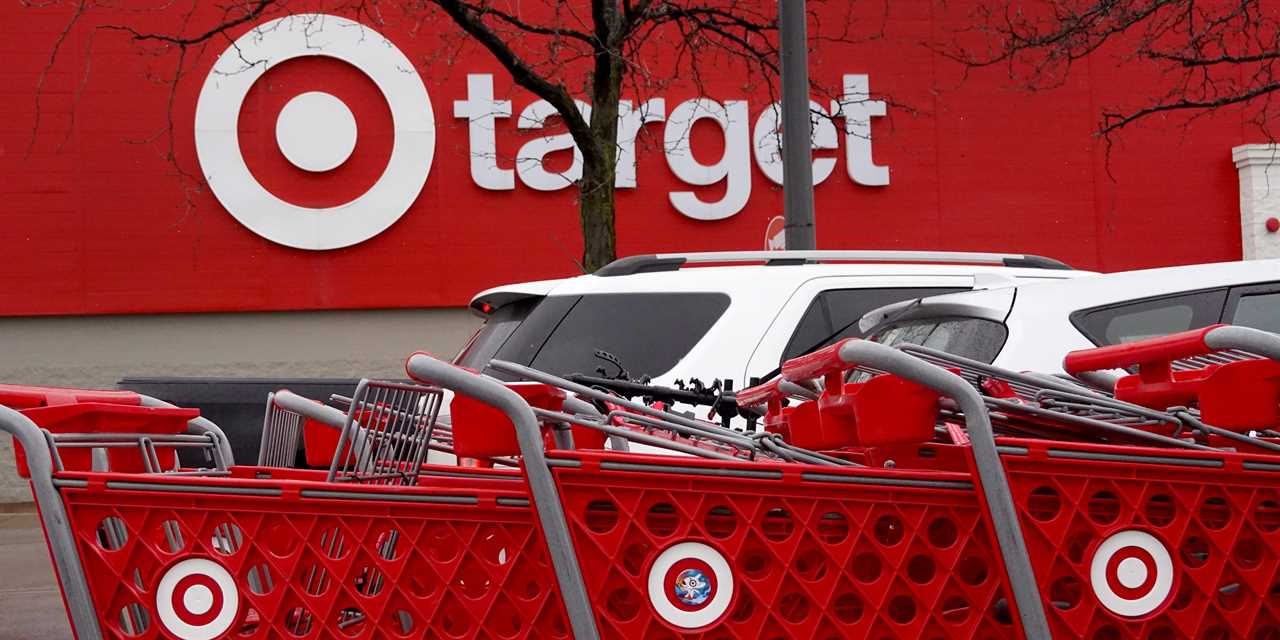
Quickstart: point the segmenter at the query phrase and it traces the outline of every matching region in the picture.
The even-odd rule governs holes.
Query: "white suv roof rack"
[[[608,277],[677,270],[687,264],[738,263],[762,262],[767,266],[797,265],[830,262],[886,262],[984,264],[993,266],[1069,270],[1074,269],[1061,261],[1037,255],[970,252],[924,251],[821,250],[800,251],[759,251],[652,254],[631,256],[616,260],[594,272],[596,276]]]

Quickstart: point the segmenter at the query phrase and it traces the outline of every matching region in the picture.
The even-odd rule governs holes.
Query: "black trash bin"
[[[125,377],[116,384],[118,388],[144,394],[183,407],[200,409],[200,414],[218,425],[229,438],[235,461],[239,464],[255,464],[257,460],[267,395],[279,389],[288,389],[304,397],[323,401],[333,394],[352,396],[359,379],[317,378],[211,378],[189,377]]]

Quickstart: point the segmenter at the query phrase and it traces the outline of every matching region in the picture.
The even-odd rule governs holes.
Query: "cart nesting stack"
[[[238,466],[223,458],[215,432],[184,425],[169,434],[80,433],[37,423],[28,408],[0,409],[0,426],[22,443],[75,633],[80,638],[697,638],[1276,637],[1280,623],[1280,495],[1277,422],[1279,337],[1232,327],[1213,328],[1131,346],[1090,350],[1067,358],[1072,373],[1136,365],[1140,370],[1104,392],[1074,381],[1009,372],[920,348],[895,349],[855,339],[786,364],[782,380],[739,393],[738,404],[767,406],[766,433],[748,434],[620,398],[521,366],[495,360],[490,367],[532,383],[511,386],[417,353],[406,364],[415,385],[365,382],[342,412],[281,392],[274,395],[262,465]],[[89,469],[65,465],[61,451],[115,447],[120,441],[142,454],[180,444],[209,452],[207,468],[111,467],[116,459],[92,454]],[[329,469],[289,469],[304,418],[339,429]],[[495,469],[423,464],[431,447],[483,453]],[[447,432],[434,422],[441,387],[467,399]],[[636,444],[663,447],[681,456],[629,452]]]

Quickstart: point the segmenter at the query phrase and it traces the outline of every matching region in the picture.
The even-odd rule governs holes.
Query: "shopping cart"
[[[1076,380],[1019,374],[933,352],[852,340],[786,363],[781,379],[736,394],[739,406],[766,405],[765,433],[746,433],[512,363],[494,360],[489,367],[522,382],[504,383],[417,353],[405,365],[414,384],[367,381],[336,408],[281,391],[271,397],[260,465],[235,465],[219,448],[216,432],[190,426],[191,413],[169,415],[168,427],[120,433],[97,424],[45,423],[35,407],[102,403],[100,399],[48,394],[15,410],[0,408],[0,426],[21,442],[75,632],[79,638],[317,638],[984,637],[1273,637],[1280,619],[1280,505],[1276,477],[1280,462],[1266,445],[1277,427],[1249,396],[1230,424],[1215,424],[1214,383],[1183,390],[1178,408],[1137,405],[1127,382],[1105,391]],[[1170,368],[1229,380],[1253,394],[1274,391],[1274,378],[1258,364],[1280,356],[1275,335],[1213,327],[1190,352],[1187,335],[1141,344],[1138,364],[1199,358]],[[122,455],[64,456],[92,437],[98,449],[126,440],[136,456],[149,455],[142,441],[204,436],[207,465],[195,469],[159,456],[151,467]],[[1067,359],[1073,371],[1129,366],[1115,351],[1091,350]],[[422,464],[433,448],[492,467]],[[455,391],[448,432],[435,420],[442,388]],[[311,451],[308,427],[331,433],[323,454]]]
[[[1280,337],[1251,329],[1216,326],[1167,337],[1072,353],[1064,361],[1073,378],[1015,372],[919,346],[902,344],[901,351],[953,372],[980,394],[998,439],[999,452],[1050,631],[1057,637],[1277,637],[1280,587],[1280,503],[1276,427],[1280,425]],[[963,410],[944,401],[936,423],[919,422],[913,433],[872,429],[882,439],[852,451],[865,462],[901,466],[955,464],[946,451],[956,445],[967,447],[973,432],[951,428]],[[829,381],[821,397],[794,407],[782,407],[779,383],[746,392],[749,401],[771,403],[765,426],[803,438],[820,439],[850,403],[875,376],[874,366]],[[1095,374],[1132,365],[1139,370],[1130,375]],[[807,419],[818,411],[833,414],[834,419],[819,424]]]
[[[284,391],[274,394],[268,422],[283,428],[265,430],[264,465],[238,466],[193,411],[145,407],[137,395],[114,391],[108,400],[163,425],[142,433],[117,430],[119,409],[94,395],[70,394],[64,390],[10,389],[0,410],[0,429],[13,434],[21,447],[74,631],[78,638],[474,637],[484,629],[506,629],[516,619],[546,637],[563,636],[568,625],[519,471],[418,465],[438,408],[439,389],[365,381],[352,399],[353,410],[344,413]],[[319,424],[341,424],[339,454],[323,469],[286,468],[294,451],[285,436],[301,431],[302,421],[284,421],[291,409]],[[205,448],[219,463],[206,468],[141,467],[120,452],[144,452],[167,443],[189,446],[195,437],[206,437]],[[96,422],[48,421],[51,410],[92,416]],[[66,455],[110,446],[115,457]]]

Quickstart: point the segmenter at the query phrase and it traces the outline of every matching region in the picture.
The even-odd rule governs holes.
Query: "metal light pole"
[[[811,122],[809,108],[809,88],[807,43],[806,0],[779,0],[779,20],[782,98],[782,136],[785,237],[786,248],[790,250],[808,250],[816,248],[811,151]]]

